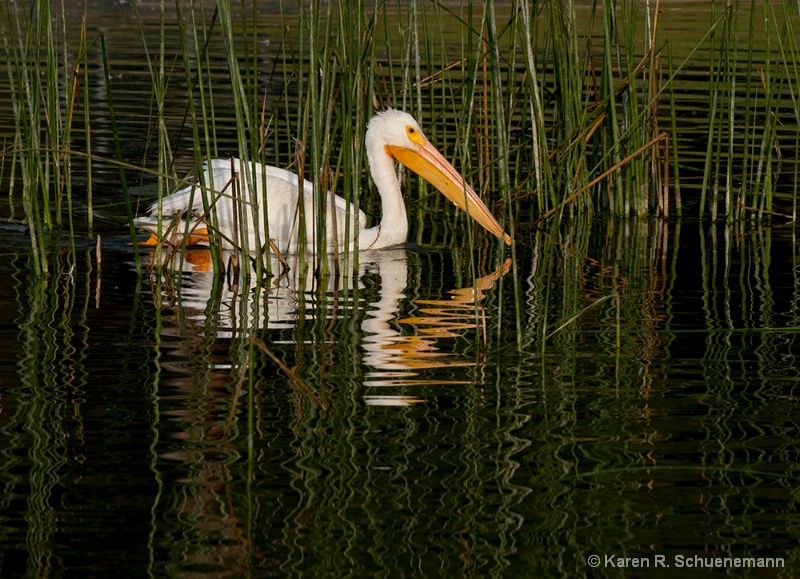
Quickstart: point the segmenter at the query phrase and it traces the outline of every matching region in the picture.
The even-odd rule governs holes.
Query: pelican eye
[[[413,142],[419,144],[423,144],[424,137],[423,137],[421,132],[413,126],[406,126],[406,131],[408,139]]]

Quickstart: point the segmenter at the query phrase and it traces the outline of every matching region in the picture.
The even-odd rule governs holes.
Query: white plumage
[[[408,220],[395,168],[395,159],[422,176],[493,234],[510,244],[511,240],[474,191],[430,143],[413,117],[404,112],[390,109],[373,117],[367,126],[366,147],[371,173],[382,201],[382,220],[376,227],[366,228],[366,215],[340,197],[326,194],[327,219],[325,247],[328,253],[357,247],[361,250],[385,248],[405,243],[408,230]],[[205,165],[205,183],[219,193],[207,195],[211,200],[218,198],[213,207],[224,248],[239,248],[242,232],[247,232],[249,250],[269,245],[264,224],[264,200],[269,223],[268,234],[282,253],[294,253],[298,250],[299,216],[299,177],[290,171],[256,163],[247,163],[234,159],[214,159]],[[163,198],[161,206],[161,236],[174,231],[169,237],[172,242],[179,242],[187,227],[183,221],[170,229],[170,220],[175,216],[192,215],[188,243],[207,243],[207,224],[199,219],[203,214],[203,201],[199,186],[189,186]],[[304,181],[302,190],[307,251],[315,251],[315,194],[312,183]],[[159,205],[156,201],[148,210],[149,216],[135,219],[136,226],[155,234],[147,243],[156,244],[159,232]],[[237,188],[240,209],[235,220],[234,213],[237,203],[233,200],[230,182],[234,173],[239,173]],[[349,222],[349,248],[345,247],[345,225]],[[251,203],[250,182],[255,188],[256,205]]]

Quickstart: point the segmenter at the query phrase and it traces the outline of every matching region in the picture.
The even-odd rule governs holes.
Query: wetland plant
[[[368,184],[364,146],[366,120],[385,107],[404,108],[419,119],[433,140],[477,188],[519,242],[533,243],[537,226],[569,216],[605,214],[620,218],[687,215],[687,191],[693,216],[714,219],[759,219],[775,213],[776,198],[795,217],[798,179],[797,145],[800,141],[800,82],[795,3],[710,2],[708,32],[674,62],[675,43],[663,34],[661,2],[617,2],[598,0],[578,6],[571,2],[447,3],[419,1],[367,5],[362,1],[279,3],[282,32],[277,45],[263,43],[264,25],[256,4],[219,0],[213,5],[176,0],[158,4],[158,38],[138,19],[153,96],[146,170],[155,173],[159,198],[186,182],[176,169],[191,159],[206,209],[214,266],[223,270],[213,208],[215,196],[227,185],[232,195],[257,188],[203,182],[202,162],[220,153],[220,130],[235,134],[235,155],[250,162],[288,167],[316,185],[318,208],[326,206],[328,190],[374,215],[376,206],[375,189]],[[74,240],[75,194],[80,191],[91,231],[94,161],[91,118],[90,69],[87,54],[91,15],[86,13],[78,37],[69,38],[66,11],[54,12],[49,1],[34,0],[25,6],[5,0],[0,18],[14,126],[2,152],[2,174],[12,206],[20,200],[31,239],[33,269],[47,274],[47,232],[66,224]],[[486,245],[461,216],[443,220],[433,216],[456,214],[421,182],[408,178],[408,201],[413,240],[451,247],[474,275],[476,248]],[[680,93],[696,87],[697,77],[706,79],[707,126],[701,152],[680,133]],[[238,235],[240,252],[251,257],[258,278],[270,270],[268,238],[249,248],[246,235]],[[329,261],[314,259],[324,248],[306,248],[305,269],[327,277]],[[103,46],[106,92],[115,143],[128,137],[118,133],[109,78],[107,55]],[[242,214],[251,212],[256,223],[267,221],[266,206],[255,199],[239,199]],[[328,228],[325,211],[304,216],[298,207],[300,227]],[[185,115],[179,123],[166,113],[166,103],[185,102]],[[334,269],[354,267],[359,255],[346,252],[334,261]],[[86,165],[85,187],[73,179],[76,160]],[[237,179],[250,184],[257,174],[247,164]],[[223,77],[210,51],[224,54],[227,71]],[[82,117],[82,150],[76,150],[76,121]],[[506,249],[492,243],[498,261]],[[125,167],[118,146],[114,162]],[[701,185],[690,185],[692,176],[701,175]]]

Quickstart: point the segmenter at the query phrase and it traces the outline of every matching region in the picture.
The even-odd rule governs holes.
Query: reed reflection
[[[355,274],[332,276],[322,283],[290,258],[289,271],[257,281],[241,277],[235,280],[214,274],[207,250],[190,250],[174,274],[152,276],[150,289],[160,316],[158,353],[160,414],[158,457],[165,462],[162,472],[182,487],[180,502],[160,506],[164,518],[182,526],[184,536],[173,548],[190,565],[218,565],[221,560],[228,569],[241,570],[243,561],[256,555],[246,533],[253,505],[236,499],[242,454],[252,455],[264,481],[284,486],[294,477],[274,468],[279,464],[293,465],[298,456],[315,457],[319,451],[315,425],[324,416],[322,424],[339,432],[341,416],[365,415],[364,406],[407,406],[426,401],[418,386],[435,383],[420,373],[431,369],[469,367],[476,363],[443,344],[471,332],[482,332],[488,314],[482,303],[497,281],[510,270],[510,260],[472,286],[448,291],[445,299],[412,299],[420,290],[413,268],[414,253],[398,249],[362,254]],[[305,528],[306,523],[292,520],[297,513],[305,513],[309,506],[302,497],[295,511],[286,512],[288,527]],[[266,501],[255,510],[268,512],[287,508],[269,503],[273,495],[250,495],[250,501]],[[282,362],[276,368],[253,343],[267,345]],[[302,469],[303,487],[320,483]],[[341,450],[360,447],[363,441],[349,438]],[[282,272],[277,259],[271,266],[275,272]],[[467,384],[454,373],[452,383]],[[207,546],[202,553],[193,548],[199,543]],[[304,391],[294,381],[302,379]]]

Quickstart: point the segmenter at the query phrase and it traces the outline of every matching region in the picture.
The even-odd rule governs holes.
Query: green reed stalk
[[[138,245],[135,241],[136,237],[136,229],[133,222],[134,217],[130,194],[127,183],[125,168],[122,162],[121,141],[116,120],[108,62],[105,40],[105,35],[99,34],[103,67],[103,74],[106,92],[106,96],[116,159],[118,162],[120,177],[120,183],[124,199],[124,204],[126,211],[128,220],[130,235],[133,241],[132,245],[137,272],[140,276],[142,272],[141,261]]]
[[[14,153],[20,158],[23,188],[22,198],[26,224],[30,231],[33,267],[37,274],[42,275],[48,272],[45,247],[41,235],[42,226],[47,222],[50,216],[39,214],[36,192],[40,165],[39,122],[38,106],[33,105],[38,101],[37,87],[38,71],[30,71],[28,61],[31,60],[31,66],[38,62],[38,58],[30,58],[29,54],[32,35],[37,28],[26,21],[24,27],[20,22],[18,9],[10,0],[6,0],[2,19],[0,23],[4,46],[7,57],[10,93],[15,121]]]
[[[85,67],[85,27],[81,32],[77,63],[73,69],[67,64],[66,17],[64,6],[60,16],[63,39],[63,71],[54,26],[55,19],[50,2],[36,1],[21,9],[16,3],[6,0],[0,13],[0,31],[5,49],[11,101],[15,122],[14,148],[12,155],[11,193],[16,175],[16,164],[20,165],[23,187],[22,202],[31,240],[33,269],[38,274],[46,274],[49,270],[43,233],[62,223],[63,202],[65,195],[67,203],[72,260],[75,261],[73,206],[70,155],[69,145],[71,125],[77,97],[77,76],[73,77],[83,61]]]
[[[411,29],[416,47],[417,58],[415,64],[417,81],[414,86],[417,101],[421,104],[424,95],[427,101],[431,103],[441,102],[446,103],[446,98],[438,99],[436,95],[435,83],[431,81],[435,73],[435,69],[444,70],[447,65],[443,56],[444,42],[439,42],[440,51],[438,60],[434,55],[433,47],[436,40],[436,33],[443,34],[441,26],[429,23],[428,12],[425,8],[418,10],[415,2],[410,13],[415,23],[415,27]],[[440,131],[440,124],[437,112],[433,110],[423,112],[420,105],[417,109],[418,120],[424,124],[427,135],[433,142],[437,142],[445,136],[446,132]],[[419,178],[420,194],[418,208],[425,208],[418,212],[418,238],[422,238],[424,215],[431,211],[431,203],[439,207],[439,199],[426,194],[430,188]],[[441,6],[435,5],[436,14],[441,14]],[[421,30],[421,51],[420,48],[420,37],[419,30]],[[413,90],[409,85],[405,90]]]
[[[150,55],[143,23],[139,15],[138,9],[134,3],[133,7],[139,27],[151,80],[152,86],[152,92],[151,97],[155,107],[155,128],[157,140],[158,176],[157,180],[159,224],[157,234],[160,239],[165,231],[166,223],[162,223],[162,199],[169,189],[168,178],[168,172],[173,165],[168,130],[165,117],[165,104],[167,97],[167,78],[165,68],[165,45],[166,39],[165,4],[163,0],[159,3],[159,38],[156,58]],[[154,264],[162,264],[162,245],[157,245],[155,249]]]
[[[190,48],[186,36],[186,31],[189,25],[184,24],[180,1],[176,0],[175,6],[181,45],[185,76],[188,95],[188,113],[191,126],[196,173],[199,175],[201,189],[214,186],[206,182],[206,178],[203,169],[203,150],[209,151],[213,148],[209,140],[208,121],[204,91],[203,63],[205,49],[200,50],[196,13],[195,9],[190,10],[189,16],[193,40],[193,54],[198,65],[193,79],[191,72]],[[216,236],[209,231],[209,243],[214,271],[222,271],[223,269]],[[204,212],[209,214],[209,219],[214,222],[214,214],[208,211],[211,202],[207,193],[198,191],[195,194],[202,195],[204,202]],[[202,119],[198,119],[195,97],[195,88],[199,94],[198,100],[202,111]],[[201,120],[205,139],[200,139],[200,124]],[[185,253],[185,244],[180,250]]]
[[[682,208],[679,154],[677,138],[678,133],[677,128],[677,121],[675,111],[677,110],[676,103],[675,90],[674,86],[670,83],[670,107],[672,112],[670,116],[671,126],[671,155],[673,166],[673,181],[675,205],[676,214],[680,218],[682,215]],[[673,63],[672,42],[667,42],[669,78],[674,78],[675,72]]]
[[[74,266],[76,257],[72,177],[71,147],[70,142],[73,122],[79,90],[80,68],[86,69],[86,58],[85,15],[84,13],[79,40],[78,54],[75,65],[70,67],[67,61],[67,47],[64,45],[64,103],[65,119],[63,124],[62,145],[55,147],[64,163],[64,168],[58,183],[58,215],[61,215],[60,199],[66,194],[68,224],[72,262]],[[66,40],[66,16],[62,10],[62,34]],[[91,214],[91,192],[87,189],[87,204]],[[88,107],[87,94],[84,86],[84,115]],[[87,160],[90,158],[87,147]],[[88,124],[88,114],[85,120]]]
[[[764,93],[763,116],[763,129],[761,133],[761,143],[759,148],[755,176],[754,205],[758,210],[758,219],[763,218],[763,211],[771,209],[772,182],[771,160],[772,154],[774,129],[777,119],[774,108],[775,104],[776,87],[772,81],[771,27],[767,15],[767,7],[764,6],[765,13],[764,24],[764,62],[761,71],[761,88]],[[764,180],[762,185],[762,175]]]
[[[364,142],[365,128],[372,105],[367,96],[374,93],[377,73],[373,35],[376,21],[383,4],[376,5],[375,10],[369,21],[365,20],[365,7],[363,1],[353,3],[341,3],[339,13],[339,32],[335,49],[337,60],[340,64],[340,87],[338,100],[341,113],[341,138],[340,161],[342,180],[342,196],[354,210],[347,212],[344,223],[337,223],[336,227],[345,230],[344,244],[346,248],[357,241],[352,233],[357,222],[361,197],[360,193],[366,152]],[[343,270],[348,271],[358,267],[358,252],[351,256],[347,250],[343,255]]]
[[[334,76],[336,72],[331,57],[332,3],[326,3],[326,12],[323,16],[320,0],[313,0],[310,13],[307,19],[309,38],[309,58],[308,81],[309,94],[307,115],[311,137],[309,155],[312,172],[309,181],[313,184],[315,215],[311,226],[315,234],[315,244],[314,251],[317,257],[327,255],[326,232],[328,227],[326,210],[329,200],[327,195],[329,179],[323,176],[329,174],[331,149],[330,134],[331,121],[334,107]],[[329,275],[327,259],[319,259],[316,266],[324,280]]]
[[[785,75],[788,79],[787,86],[791,99],[795,124],[795,140],[794,151],[800,150],[800,110],[800,95],[795,91],[800,91],[800,48],[795,30],[796,22],[795,15],[789,12],[787,3],[783,3],[784,34],[779,35],[779,48]],[[792,213],[793,218],[797,218],[797,208],[800,179],[800,155],[794,155],[794,175],[792,189],[792,200],[793,204]],[[800,18],[800,6],[798,6],[797,18]]]
[[[781,72],[790,97],[795,125],[795,142],[800,138],[800,97],[797,93],[800,89],[800,50],[796,33],[796,21],[793,14],[788,13],[786,2],[783,6],[783,24],[782,31],[776,35],[778,47],[778,54]],[[793,156],[794,166],[794,175],[792,191],[793,209],[793,215],[796,210],[800,164],[800,156],[796,154]],[[774,9],[770,4],[771,18],[777,30],[779,27],[778,19]],[[800,18],[800,6],[798,6],[798,18]],[[796,144],[793,151],[798,151]]]
[[[727,165],[725,187],[725,215],[726,219],[732,216],[734,211],[732,193],[734,188],[733,179],[733,167],[735,163],[735,137],[736,127],[735,123],[736,117],[736,87],[739,47],[739,0],[734,3],[728,2],[729,9],[732,10],[732,25],[729,35],[730,41],[728,45],[730,54],[726,56],[729,60],[728,77],[728,120]]]
[[[266,240],[260,239],[261,217],[257,208],[261,206],[252,166],[253,160],[251,155],[252,149],[248,136],[256,125],[250,108],[248,86],[243,78],[239,63],[239,55],[236,42],[234,18],[230,0],[218,0],[216,3],[230,77],[231,95],[234,106],[238,149],[238,158],[242,160],[241,169],[245,173],[239,176],[239,185],[234,181],[233,192],[239,196],[235,205],[239,223],[245,223],[246,212],[250,212],[253,222],[256,238],[256,247],[249,247],[249,237],[243,226],[239,228],[238,250],[245,256],[254,251],[258,256],[257,261],[261,261],[260,254],[262,248],[268,247]],[[243,187],[249,192],[249,199],[241,199]],[[221,189],[225,184],[214,183],[212,188]],[[245,268],[243,272],[247,276],[250,268]],[[245,59],[245,71],[249,68]]]
[[[602,74],[604,95],[609,104],[607,109],[608,119],[607,126],[608,130],[604,132],[605,138],[603,143],[606,148],[603,156],[613,166],[618,165],[622,157],[622,150],[621,129],[616,106],[614,105],[616,89],[614,79],[612,56],[615,51],[613,39],[617,35],[614,8],[614,3],[609,0],[603,0],[603,59]],[[614,179],[608,183],[612,209],[617,215],[630,216],[631,209],[628,203],[623,187],[621,174],[616,172]]]
[[[476,34],[476,41],[469,43],[472,51],[468,57],[469,67],[466,74],[468,79],[462,91],[463,111],[457,127],[455,137],[457,145],[453,155],[460,157],[462,166],[466,169],[470,167],[471,153],[470,140],[474,135],[479,168],[483,164],[488,166],[489,140],[487,135],[489,110],[486,105],[489,88],[487,80],[481,73],[486,56],[485,48],[486,42],[484,35],[488,8],[481,14],[481,25]],[[468,255],[474,255],[474,239],[472,228],[468,227],[467,233]],[[479,84],[486,96],[483,100],[483,106],[478,104]],[[469,274],[474,279],[475,266],[474,260],[469,260],[468,265],[470,269]],[[481,182],[479,186],[483,189],[487,186]],[[476,118],[477,114],[481,116],[483,120]],[[486,176],[482,176],[482,180],[486,180]],[[480,130],[481,125],[486,129]]]
[[[61,115],[62,105],[59,94],[59,65],[56,53],[56,39],[52,28],[53,16],[48,2],[40,2],[38,6],[38,30],[44,33],[44,42],[39,42],[34,56],[40,58],[38,53],[44,43],[45,59],[45,66],[44,73],[45,85],[44,90],[39,89],[44,98],[45,118],[43,119],[53,151],[51,153],[43,152],[45,173],[44,180],[39,183],[42,188],[42,208],[48,228],[53,225],[52,220],[51,204],[55,207],[55,223],[61,226],[61,196],[52,190],[52,183],[58,184],[62,183],[61,166],[57,159],[62,148],[62,133],[63,127]],[[56,193],[53,200],[50,193]],[[35,102],[31,106],[38,106]]]
[[[248,211],[253,214],[259,239],[257,247],[250,249],[257,255],[256,283],[260,283],[263,278],[262,272],[265,265],[269,264],[269,232],[268,209],[264,199],[258,193],[260,184],[266,191],[266,176],[261,184],[256,183],[255,170],[257,164],[263,161],[263,155],[259,155],[261,140],[260,89],[258,80],[261,74],[259,68],[258,39],[259,29],[257,25],[258,19],[257,2],[252,2],[250,21],[246,17],[246,4],[241,1],[241,33],[245,63],[244,72],[245,91],[249,113],[250,124],[248,128],[249,141],[249,154],[247,158],[251,163],[253,175],[249,185],[250,196],[249,201],[250,205],[242,204],[242,216]],[[260,235],[262,228],[268,236],[261,240]],[[242,238],[246,237],[246,231],[242,231]]]
[[[646,216],[652,211],[663,217],[669,216],[669,204],[668,200],[669,186],[667,181],[668,169],[667,143],[662,146],[653,147],[647,155],[642,157],[642,175],[643,181],[640,186],[640,195],[642,199],[639,208],[639,216]],[[661,51],[658,47],[657,42],[659,27],[660,1],[656,0],[651,23],[650,12],[647,12],[647,40],[649,65],[643,90],[642,105],[647,114],[642,126],[642,133],[651,139],[660,134],[658,99],[655,95],[659,94],[659,81],[663,65]],[[648,190],[650,194],[649,204],[644,201]],[[671,118],[675,117],[675,110],[671,109]]]
[[[500,58],[494,8],[493,2],[486,2],[487,39],[491,50],[487,56],[490,60],[492,113],[494,117],[495,139],[495,148],[497,159],[495,166],[499,177],[499,185],[503,196],[507,195],[511,188],[508,166],[509,150],[509,133],[507,125],[508,122],[504,105],[504,89],[501,77],[501,71]]]
[[[87,186],[86,194],[87,200],[87,219],[88,235],[91,236],[93,231],[94,218],[93,199],[92,155],[92,139],[91,137],[92,129],[90,113],[90,99],[89,68],[86,56],[84,50],[83,68],[83,104],[84,126],[86,145],[86,151],[87,155],[86,160]],[[85,38],[85,30],[86,14],[83,16],[81,36]]]
[[[751,178],[753,171],[754,156],[756,137],[755,124],[756,96],[753,92],[753,86],[752,79],[754,74],[755,34],[756,8],[755,0],[751,0],[749,12],[747,62],[745,71],[744,106],[744,125],[742,135],[742,167],[743,175],[740,195],[747,205],[751,204],[748,200],[751,195]]]
[[[203,132],[202,146],[200,153],[209,159],[218,157],[217,122],[214,101],[214,93],[211,69],[211,63],[208,48],[211,38],[211,33],[214,29],[218,16],[217,7],[213,12],[211,22],[207,24],[203,3],[199,3],[199,19],[196,8],[190,11],[190,15],[192,22],[193,35],[195,60],[198,64],[196,80]],[[199,22],[202,35],[197,35]],[[202,38],[202,48],[199,42]]]
[[[545,207],[545,195],[549,192],[554,196],[553,176],[550,163],[546,162],[548,149],[544,116],[544,106],[541,94],[541,82],[534,57],[537,47],[535,40],[538,36],[538,28],[533,24],[537,20],[532,17],[533,8],[529,5],[529,0],[519,0],[522,25],[519,29],[524,48],[525,78],[527,91],[525,95],[529,104],[533,173],[535,177],[533,184],[540,207]],[[558,201],[552,195],[549,200],[549,204],[554,204]]]
[[[504,209],[500,222],[513,238],[516,232],[516,224],[512,216],[510,195],[512,188],[508,163],[510,155],[509,145],[511,119],[505,105],[506,93],[501,77],[501,66],[499,48],[500,42],[493,3],[488,1],[486,18],[487,22],[487,41],[491,48],[487,57],[490,63],[491,75],[491,95],[492,105],[491,112],[494,118],[494,148],[495,156],[494,169],[499,178],[500,200]],[[512,280],[514,286],[516,334],[521,336],[522,330],[521,289],[519,278],[515,275]],[[515,69],[513,56],[516,52],[515,47],[508,57],[510,71]],[[499,240],[495,242],[501,256],[505,251],[505,246]],[[517,36],[512,28],[509,33],[513,43]],[[499,320],[502,315],[502,309],[498,307],[497,316]],[[513,257],[516,253],[513,245],[510,251]],[[486,199],[487,203],[492,206],[491,199]],[[500,338],[500,329],[498,325],[498,341]],[[501,278],[500,287],[502,291],[503,283]],[[476,318],[478,312],[476,300]],[[473,248],[470,244],[470,251],[473,252]],[[521,343],[517,341],[519,350]],[[517,19],[512,18],[512,24]],[[473,229],[470,223],[469,230]]]
[[[627,78],[627,84],[618,96],[621,106],[621,114],[618,119],[620,135],[616,138],[616,130],[612,133],[611,140],[618,141],[608,158],[617,164],[623,151],[637,149],[647,142],[649,136],[644,119],[646,113],[640,105],[639,94],[641,90],[643,103],[647,101],[648,86],[647,79],[643,77],[641,87],[637,84],[637,51],[636,53],[638,11],[629,9],[628,3],[622,2],[621,20],[616,18],[613,2],[607,19],[612,26],[610,40],[613,46],[606,46],[603,51],[611,49],[616,61],[616,66],[620,79]],[[615,176],[616,187],[612,187],[612,193],[622,198],[623,216],[636,215],[648,215],[646,188],[647,182],[643,166],[646,156],[642,155],[626,164],[624,172],[618,171]],[[612,98],[609,108],[613,127],[616,96]],[[645,36],[648,51],[654,49],[651,45],[652,37],[648,32]],[[609,71],[614,93],[620,81],[615,82],[613,72]],[[646,12],[648,26],[650,13]],[[641,111],[642,123],[638,123]],[[654,58],[649,58],[650,62],[655,63]],[[642,67],[643,75],[646,68]]]
[[[662,133],[659,121],[660,115],[659,104],[660,100],[656,95],[660,94],[664,62],[663,53],[664,44],[658,44],[660,2],[657,1],[654,12],[652,28],[652,34],[649,41],[649,51],[650,65],[645,104],[649,116],[647,124],[649,131],[649,136],[654,138]],[[654,196],[650,206],[660,216],[669,217],[669,146],[665,141],[663,144],[652,149],[648,159],[649,172],[650,192]],[[674,120],[676,113],[675,109],[670,109],[669,116]]]
[[[282,34],[280,46],[275,57],[276,62],[275,69],[279,68],[280,72],[274,72],[270,82],[270,88],[275,80],[283,84],[283,88],[280,92],[280,101],[274,108],[272,119],[276,125],[279,118],[283,118],[287,127],[292,127],[292,116],[290,102],[287,96],[288,87],[292,84],[292,76],[289,64],[290,58],[288,52],[288,39],[290,31],[284,21],[283,2],[279,2]],[[288,166],[286,151],[291,150],[290,144],[290,130],[279,130],[276,126],[272,131],[272,140],[276,164],[280,166]]]
[[[730,3],[722,16],[722,29],[720,35],[720,46],[718,52],[718,58],[714,58],[713,43],[714,38],[712,35],[712,55],[710,63],[711,68],[709,127],[709,135],[707,145],[703,187],[700,198],[704,200],[709,196],[708,205],[711,221],[717,219],[720,204],[719,191],[723,146],[730,141],[725,138],[726,127],[732,131],[732,127],[725,124],[725,106],[732,106],[731,100],[733,96],[736,45],[732,45],[733,39],[733,29],[734,11]],[[726,216],[730,211],[730,189],[728,188],[724,205]],[[732,150],[728,150],[727,165],[730,170],[733,164]],[[729,108],[728,119],[732,119],[735,109]],[[701,201],[701,212],[705,210]]]
[[[166,52],[165,48],[166,40],[165,1],[162,0],[159,5],[159,33],[158,56],[155,70],[151,67],[151,74],[153,78],[154,98],[156,105],[157,115],[156,119],[157,127],[158,178],[159,184],[158,188],[159,200],[169,189],[167,178],[167,171],[173,166],[165,115],[165,106],[167,95],[167,79],[165,65]]]
[[[419,6],[417,0],[412,0],[406,5],[409,14],[408,27],[410,38],[407,43],[403,96],[404,108],[408,107],[409,111],[416,116],[420,116],[423,110],[422,95],[421,56],[419,34]],[[424,187],[420,189],[420,195],[423,195]],[[405,101],[408,93],[410,101]]]
[[[295,131],[298,136],[296,143],[287,142],[289,151],[293,151],[292,163],[296,163],[296,172],[301,183],[305,178],[308,125],[308,102],[303,106],[303,98],[298,98],[295,113],[296,118]],[[308,250],[306,242],[306,232],[308,226],[304,203],[298,201],[297,210],[297,219],[298,237],[297,250],[299,258],[298,263],[300,267],[298,274],[299,285],[304,286],[307,266],[306,255]],[[306,53],[306,45],[309,41],[307,37],[307,26],[306,21],[308,17],[304,9],[302,0],[298,0],[299,16],[300,16],[296,32],[300,57],[301,60]],[[298,94],[302,95],[306,94],[306,80],[309,84],[315,81],[317,71],[309,70],[308,80],[304,74],[301,65],[300,70],[296,73]]]
[[[555,110],[557,131],[555,135],[556,142],[569,143],[582,131],[584,109],[581,98],[585,69],[578,57],[576,18],[573,5],[566,3],[561,7],[549,7],[550,36],[552,44],[552,73],[556,93]],[[586,168],[580,157],[580,150],[576,147],[569,147],[561,153],[558,162],[561,182],[557,186],[565,199],[575,190],[576,184],[584,180],[586,173]],[[607,66],[610,71],[610,50],[606,50],[608,61]]]
[[[419,24],[419,9],[417,0],[412,0],[406,3],[397,2],[397,11],[399,15],[403,13],[403,6],[407,9],[408,19],[404,27],[401,21],[397,23],[399,29],[397,33],[402,42],[400,44],[399,65],[401,73],[402,83],[400,87],[392,86],[392,101],[398,94],[402,95],[400,108],[413,115],[419,121],[424,124],[422,98],[421,54],[418,30]],[[407,173],[409,180],[413,179],[417,184],[417,196],[414,200],[415,207],[420,210],[418,217],[418,239],[422,238],[424,228],[423,214],[433,211],[428,193],[427,185],[422,179]],[[438,209],[438,204],[434,203],[434,207]],[[409,223],[414,220],[410,216]]]
[[[218,230],[218,221],[216,212],[210,209],[214,196],[210,191],[224,187],[224,183],[211,183],[207,181],[205,173],[202,169],[204,160],[210,160],[218,157],[217,121],[214,103],[214,85],[208,48],[219,14],[219,9],[215,7],[210,23],[207,22],[203,4],[199,3],[199,17],[198,8],[193,8],[190,12],[194,41],[193,48],[194,60],[197,64],[196,76],[197,100],[200,106],[200,121],[202,125],[202,140],[196,135],[194,147],[195,167],[200,177],[200,186],[206,188],[201,191],[203,207],[212,230]],[[222,255],[220,245],[221,241],[220,236],[209,234],[209,245],[214,271],[223,272]],[[195,96],[193,92],[189,97],[193,122],[196,126],[197,107],[194,103]],[[199,129],[193,125],[193,134]],[[202,33],[198,35],[198,24]],[[188,57],[184,56],[185,64]],[[199,41],[202,37],[202,47]]]

